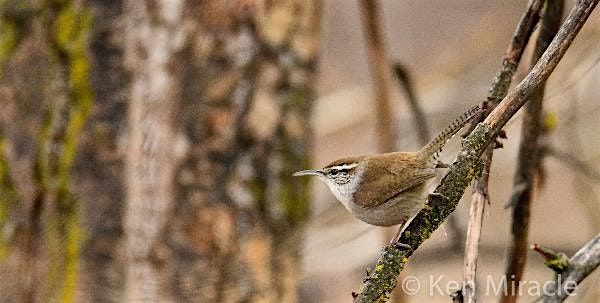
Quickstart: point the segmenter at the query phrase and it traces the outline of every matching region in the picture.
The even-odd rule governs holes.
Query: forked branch
[[[366,278],[360,292],[354,297],[354,302],[368,303],[373,302],[384,302],[396,285],[396,279],[411,255],[443,222],[455,209],[466,188],[481,169],[481,162],[479,158],[489,144],[495,139],[496,135],[510,119],[525,103],[532,94],[537,91],[554,70],[593,10],[600,0],[578,0],[553,41],[536,65],[514,90],[509,93],[483,122],[478,125],[463,141],[463,146],[451,168],[435,190],[436,194],[429,197],[426,205],[408,226],[400,238],[400,242],[409,246],[391,245],[385,247],[378,261],[374,271]]]
[[[574,256],[567,260],[564,254],[550,252],[546,249],[542,249],[538,246],[533,248],[542,254],[546,260],[546,264],[557,273],[555,280],[545,292],[543,299],[543,303],[557,303],[562,302],[570,295],[574,292],[578,284],[582,281],[593,271],[600,266],[600,233],[581,248]]]

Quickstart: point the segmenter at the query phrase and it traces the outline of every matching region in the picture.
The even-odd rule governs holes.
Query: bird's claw
[[[398,242],[394,243],[395,247],[399,249],[403,248],[406,249],[411,250],[409,251],[414,251],[412,247],[410,245]]]
[[[434,192],[429,194],[429,198],[439,198],[446,201],[447,202],[451,201],[450,200],[448,197],[440,193]]]

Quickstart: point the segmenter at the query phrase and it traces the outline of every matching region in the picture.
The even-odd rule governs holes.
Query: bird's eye
[[[330,172],[330,174],[335,176],[336,175],[337,175],[339,171],[336,169],[332,169]]]

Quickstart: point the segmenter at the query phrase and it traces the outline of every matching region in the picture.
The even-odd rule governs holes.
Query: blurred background
[[[319,181],[290,177],[294,171],[321,167],[337,158],[382,151],[382,130],[378,122],[377,80],[373,80],[374,63],[369,53],[361,1],[334,0],[110,1],[89,0],[35,1],[3,0],[0,9],[0,302],[349,302],[383,246],[389,241],[390,231],[355,220]],[[376,11],[385,53],[390,111],[386,111],[393,130],[387,148],[410,151],[420,148],[419,130],[403,85],[393,75],[391,65],[399,62],[408,73],[431,135],[435,135],[466,109],[484,101],[527,1],[419,1],[381,0]],[[547,83],[544,112],[548,130],[541,142],[557,151],[543,158],[531,210],[529,244],[537,243],[571,255],[600,231],[600,120],[594,118],[599,112],[600,14],[595,11]],[[395,302],[450,302],[447,281],[463,281],[463,253],[472,188],[468,189],[453,216],[414,253],[400,278],[417,277],[423,289],[409,295],[394,295]],[[512,213],[505,207],[511,193],[519,143],[521,112],[505,128],[508,138],[495,153],[490,178],[490,204],[485,210],[478,269],[479,282],[485,284],[488,276],[497,282],[505,271]],[[597,271],[587,278],[569,302],[600,302],[600,275]],[[524,281],[546,282],[554,276],[534,251],[527,258]],[[526,76],[532,54],[528,46],[512,84]],[[452,162],[461,144],[457,137],[441,153],[445,162]],[[440,277],[443,292],[429,293],[429,285]],[[480,302],[496,302],[497,295],[479,292]],[[535,297],[524,295],[518,302],[531,302]],[[565,1],[565,16],[575,2]]]

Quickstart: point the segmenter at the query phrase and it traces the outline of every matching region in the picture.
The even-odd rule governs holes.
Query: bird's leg
[[[395,245],[398,248],[403,248],[413,251],[412,247],[410,245],[402,243],[399,242],[401,236],[404,230],[407,226],[409,224],[403,224],[398,230],[397,232],[390,242],[391,245]]]
[[[390,243],[392,245],[394,245],[399,248],[405,248],[410,250],[413,251],[412,247],[410,245],[402,243],[399,242],[402,234],[407,227],[408,227],[411,221],[415,218],[418,213],[417,213],[410,218],[406,221],[402,223],[401,224],[398,230],[392,239]]]
[[[404,229],[405,224],[403,222],[402,224],[398,229],[393,238],[391,239],[390,244],[396,244],[399,240]]]
[[[435,166],[435,168],[448,168],[451,166],[443,162],[439,161],[438,161]]]
[[[451,201],[450,200],[448,197],[440,193],[434,192],[433,193],[429,193],[429,198],[433,198],[433,197],[442,199],[443,200],[447,202]]]

